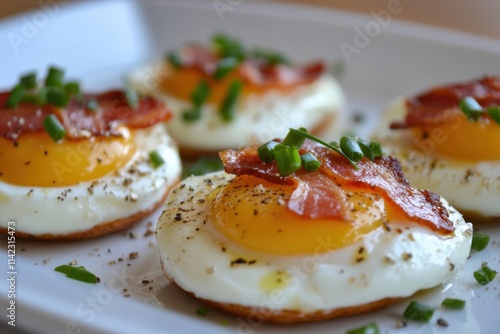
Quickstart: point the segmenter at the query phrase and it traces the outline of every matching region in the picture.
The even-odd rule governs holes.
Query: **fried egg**
[[[162,123],[150,128],[131,131],[125,128],[121,128],[122,137],[118,139],[98,139],[94,137],[74,142],[55,143],[46,133],[25,134],[18,139],[16,146],[9,140],[0,138],[0,208],[0,226],[6,230],[8,220],[16,220],[16,232],[18,236],[45,238],[77,238],[90,237],[125,228],[158,206],[166,196],[167,190],[171,188],[179,178],[181,169],[180,160],[176,146],[168,134]],[[155,149],[166,162],[157,168],[152,167],[148,153]]]
[[[455,207],[466,216],[470,218],[487,220],[500,216],[500,165],[500,125],[489,118],[483,117],[474,122],[468,120],[464,113],[458,110],[458,98],[453,95],[444,98],[447,116],[443,114],[443,119],[438,124],[399,129],[390,129],[391,123],[404,120],[409,111],[408,100],[404,98],[399,98],[393,102],[385,113],[375,136],[383,145],[385,152],[395,156],[401,161],[405,175],[414,187],[425,189],[429,189],[443,196]],[[447,87],[434,89],[423,94],[420,100],[425,101],[425,97]],[[488,93],[483,88],[476,91],[482,99]],[[472,83],[464,83],[463,86],[468,86]],[[447,99],[452,99],[449,106]],[[475,84],[483,82],[478,80]]]
[[[472,234],[471,225],[441,197],[440,202],[448,211],[454,230],[449,236],[437,233],[425,226],[409,223],[404,217],[389,214],[389,207],[385,200],[376,194],[358,190],[348,191],[348,203],[353,220],[348,223],[333,219],[305,219],[290,212],[285,205],[294,192],[294,186],[269,182],[256,176],[244,175],[234,176],[223,171],[201,176],[192,176],[181,182],[168,196],[165,209],[159,219],[157,227],[157,238],[162,267],[167,277],[184,291],[205,302],[235,314],[276,322],[294,322],[313,321],[351,315],[381,308],[421,290],[436,286],[450,279],[464,264],[469,254]]]
[[[283,64],[268,66],[253,58],[243,61],[225,77],[221,79],[214,79],[218,62],[236,59],[232,57],[223,58],[206,48],[191,46],[182,50],[188,64],[181,68],[176,68],[167,61],[156,62],[133,71],[130,75],[130,81],[137,90],[151,95],[167,104],[174,113],[174,117],[167,125],[169,132],[178,144],[182,155],[198,155],[202,153],[215,153],[223,149],[234,148],[267,141],[277,137],[283,137],[290,127],[304,126],[316,133],[339,134],[345,126],[346,118],[342,110],[345,104],[345,98],[340,86],[333,76],[322,70],[322,65],[318,65],[313,74],[307,74],[307,67],[301,68]],[[210,90],[208,98],[199,108],[199,119],[187,122],[182,115],[193,108],[193,95],[199,82],[206,82]],[[234,118],[228,121],[221,116],[221,107],[224,103],[233,81],[242,81],[242,88],[234,107]],[[198,58],[191,55],[199,53]]]

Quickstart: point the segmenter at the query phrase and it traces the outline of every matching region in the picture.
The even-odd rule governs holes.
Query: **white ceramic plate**
[[[370,131],[379,112],[394,96],[413,93],[435,84],[472,78],[485,74],[499,74],[500,45],[497,41],[397,21],[397,14],[393,14],[383,27],[373,16],[363,16],[312,8],[246,1],[204,1],[132,2],[124,1],[65,3],[54,1],[37,11],[0,22],[0,52],[2,59],[0,66],[0,88],[7,89],[15,83],[20,73],[35,69],[42,74],[50,63],[65,67],[68,77],[81,79],[86,89],[97,90],[119,85],[123,74],[139,65],[162,56],[166,50],[175,48],[187,41],[203,41],[219,30],[242,38],[247,44],[272,47],[282,50],[298,62],[320,58],[332,63],[340,60],[348,65],[341,80],[350,101],[350,110],[361,110],[367,113],[369,121],[361,131]],[[129,333],[260,333],[264,332],[289,333],[342,333],[351,328],[376,321],[384,333],[498,333],[500,301],[500,278],[484,287],[475,283],[472,274],[486,260],[493,269],[500,270],[500,226],[475,226],[492,237],[491,243],[485,251],[473,253],[464,270],[449,284],[417,295],[383,311],[344,319],[294,326],[283,326],[257,323],[212,310],[204,318],[195,314],[200,304],[169,285],[161,273],[153,235],[144,236],[149,221],[156,223],[157,211],[131,231],[88,241],[51,243],[16,240],[16,283],[17,329],[55,333],[83,333],[106,332]],[[427,324],[410,323],[404,328],[395,328],[409,300],[414,299],[437,306],[444,297],[457,297],[468,301],[464,311],[445,311],[438,308],[431,322]],[[101,284],[91,285],[67,279],[52,269],[73,259],[101,277]],[[7,241],[1,238],[0,268],[7,268]],[[7,280],[0,280],[2,308],[9,302]],[[348,44],[357,48],[348,62],[340,47]],[[368,28],[372,36],[362,43],[356,30]],[[222,2],[230,6],[220,15],[213,6]],[[437,326],[436,322],[441,317],[449,323],[448,327]],[[130,252],[139,252],[137,259],[128,259]],[[7,320],[3,315],[0,321],[4,332]],[[402,10],[411,3],[401,2]],[[374,8],[375,13],[389,8]]]

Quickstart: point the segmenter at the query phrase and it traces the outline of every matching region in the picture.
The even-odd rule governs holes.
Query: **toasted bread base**
[[[134,214],[130,216],[112,221],[99,224],[87,230],[69,233],[70,234],[54,234],[50,233],[36,234],[27,233],[20,230],[16,230],[16,237],[25,239],[46,240],[68,240],[89,239],[119,231],[124,230],[136,224],[139,220],[152,212],[162,205],[163,205],[170,191],[181,179],[176,179],[165,191],[161,199],[155,203],[152,207]],[[7,235],[7,228],[0,227],[0,234]]]

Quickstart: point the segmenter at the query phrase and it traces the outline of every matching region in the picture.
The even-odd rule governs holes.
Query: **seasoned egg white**
[[[407,297],[420,290],[436,286],[450,279],[464,264],[469,254],[473,228],[442,198],[443,203],[449,211],[456,230],[449,236],[442,236],[425,227],[389,221],[390,231],[382,227],[376,229],[357,242],[335,250],[329,250],[329,236],[318,238],[316,252],[308,255],[279,255],[248,249],[224,237],[214,226],[210,218],[211,202],[214,193],[235,176],[218,172],[206,175],[187,178],[170,193],[157,227],[157,238],[162,266],[167,276],[184,290],[193,293],[195,297],[216,302],[265,309],[269,312],[279,312],[283,310],[293,310],[305,313],[331,310],[343,307],[356,306],[391,297]]]
[[[310,130],[320,127],[324,127],[322,132],[333,138],[340,134],[344,130],[346,119],[345,114],[342,110],[345,104],[345,99],[341,87],[331,75],[326,74],[309,84],[299,86],[290,93],[286,94],[273,90],[261,95],[251,95],[240,104],[234,120],[227,122],[223,121],[219,114],[218,106],[207,104],[203,105],[201,112],[201,118],[195,122],[185,122],[182,118],[182,113],[191,108],[191,102],[179,99],[166,93],[160,89],[160,82],[162,75],[168,75],[169,68],[161,63],[156,63],[133,71],[130,76],[131,82],[137,90],[152,96],[168,105],[174,115],[167,125],[170,134],[180,147],[206,151],[214,151],[265,142],[278,137],[284,137],[288,131],[290,127],[304,127]]]
[[[392,121],[403,119],[407,112],[405,98],[398,98],[391,105],[385,113],[376,134],[376,139],[380,141],[385,152],[398,158],[401,163],[405,176],[415,188],[428,189],[443,196],[455,207],[464,213],[485,217],[500,217],[500,166],[500,161],[483,161],[475,162],[458,160],[434,154],[431,139],[423,146],[419,146],[409,130],[392,130],[388,128]]]
[[[165,196],[165,192],[179,179],[181,170],[180,159],[175,145],[165,129],[163,123],[150,128],[135,131],[134,138],[137,150],[132,159],[120,169],[101,178],[64,187],[29,187],[13,185],[0,181],[0,226],[6,229],[8,220],[15,220],[17,231],[34,235],[43,234],[64,235],[76,232],[89,230],[100,224],[126,218],[142,211],[149,211]],[[150,163],[148,153],[155,150],[166,160],[164,164],[155,169]]]

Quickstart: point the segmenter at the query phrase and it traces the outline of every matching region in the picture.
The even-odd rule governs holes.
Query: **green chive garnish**
[[[366,140],[367,139],[358,138],[357,141],[361,150],[366,157],[370,160],[372,161],[376,158],[382,156],[382,151],[379,143],[377,142]]]
[[[239,60],[243,60],[245,57],[245,52],[240,42],[235,39],[233,39],[226,35],[222,34],[216,34],[212,39],[212,43],[218,52],[221,58],[233,57]]]
[[[347,334],[379,334],[380,332],[378,325],[375,323],[371,323],[365,326],[353,329],[350,330],[345,333]]]
[[[223,166],[222,162],[220,158],[208,157],[200,157],[194,164],[184,166],[183,171],[182,177],[185,178],[192,175],[202,175],[213,172],[223,170]]]
[[[208,83],[204,81],[201,81],[195,88],[191,96],[191,101],[193,105],[197,108],[201,107],[205,102],[208,98],[210,93],[210,87]]]
[[[47,76],[45,80],[45,86],[58,86],[56,87],[62,86],[64,74],[64,70],[60,69],[56,67],[50,67]]]
[[[340,146],[345,155],[351,160],[355,162],[356,162],[362,159],[364,155],[363,151],[361,150],[360,146],[357,141],[353,138],[348,136],[343,136],[340,140]]]
[[[241,93],[243,83],[239,80],[234,80],[230,85],[221,106],[220,111],[223,121],[231,121],[234,117],[235,112],[238,99]]]
[[[480,251],[487,247],[488,243],[489,243],[490,237],[487,235],[476,233],[474,233],[472,238],[471,249],[473,249],[479,251]]]
[[[97,276],[92,273],[86,270],[86,268],[82,266],[76,267],[75,267],[68,265],[62,265],[57,267],[53,270],[60,272],[66,275],[66,277],[74,279],[80,281],[93,284],[97,283]]]
[[[300,156],[305,170],[309,172],[313,172],[319,168],[321,164],[319,161],[312,153],[308,152]]]
[[[26,89],[32,89],[37,87],[36,74],[35,72],[32,72],[21,77],[20,82],[21,85]]]
[[[301,147],[307,138],[302,134],[304,133],[308,133],[306,129],[304,128],[299,128],[299,132],[295,132],[289,131],[286,137],[284,138],[283,143],[285,145]]]
[[[487,111],[490,117],[498,124],[500,124],[500,107],[496,106],[494,106],[487,108]]]
[[[497,274],[498,273],[487,266],[483,266],[482,268],[476,271],[474,271],[473,275],[477,282],[482,285],[485,285],[492,281],[496,276]]]
[[[410,320],[418,321],[423,322],[428,322],[431,318],[434,312],[434,308],[430,307],[430,306],[413,301],[408,305],[408,306],[404,312],[404,317]]]
[[[182,68],[182,60],[178,53],[174,52],[169,52],[167,56],[167,60],[168,60],[171,66],[177,69]]]
[[[260,146],[257,150],[258,155],[261,161],[268,163],[272,162],[274,159],[273,150],[275,146],[279,144],[278,142],[274,141],[270,141]]]
[[[463,309],[465,306],[465,301],[460,299],[447,298],[445,299],[444,299],[441,305],[445,308],[452,309]]]
[[[43,121],[43,125],[45,129],[52,139],[56,142],[57,142],[62,139],[63,139],[66,134],[66,132],[63,126],[58,119],[54,114],[50,114],[50,115],[46,117]]]
[[[99,106],[97,100],[93,99],[91,99],[86,102],[86,108],[90,110],[95,111],[97,110]]]
[[[262,59],[270,65],[285,64],[289,64],[290,62],[285,56],[278,52],[268,50],[260,49],[256,49],[251,52],[251,56],[254,58]]]
[[[274,147],[273,152],[274,157],[276,161],[279,171],[282,176],[288,176],[301,168],[302,161],[299,154],[298,147],[294,146],[290,146],[279,144]]]
[[[48,87],[46,95],[46,102],[55,106],[60,107],[64,107],[68,104],[69,100],[69,96],[66,92],[62,87],[50,86],[52,87]]]
[[[238,66],[239,62],[239,60],[235,58],[223,58],[218,61],[217,66],[214,73],[214,78],[218,80],[220,80],[224,78],[225,77]]]
[[[11,108],[13,108],[17,106],[17,105],[21,100],[23,96],[25,89],[23,85],[19,84],[12,89],[12,90],[6,102],[6,107]]]
[[[79,95],[80,93],[80,87],[78,82],[67,82],[65,85],[65,90],[68,95]]]
[[[208,314],[209,310],[209,308],[205,306],[201,306],[196,309],[196,314],[202,316],[204,316]]]
[[[165,162],[161,155],[155,150],[150,152],[149,153],[149,157],[150,161],[154,168],[157,168],[165,163]]]
[[[479,104],[473,97],[467,96],[459,101],[459,105],[461,109],[466,116],[469,120],[477,120],[483,113],[483,109]]]
[[[182,117],[185,122],[190,122],[198,120],[201,116],[201,112],[199,108],[194,109],[188,110],[187,110],[182,113]]]

